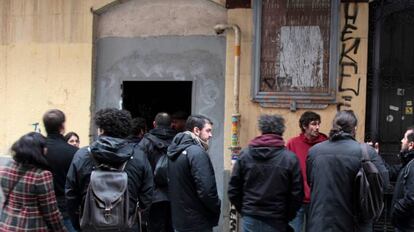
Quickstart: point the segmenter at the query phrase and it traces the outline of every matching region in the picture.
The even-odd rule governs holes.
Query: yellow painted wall
[[[285,141],[301,132],[298,123],[300,116],[305,110],[299,110],[295,112],[291,112],[287,109],[275,108],[263,108],[250,100],[251,96],[250,89],[251,89],[252,52],[253,38],[253,9],[235,9],[228,11],[228,23],[239,25],[242,31],[240,83],[240,104],[241,122],[240,143],[242,147],[247,145],[248,141],[260,133],[257,128],[257,119],[260,114],[281,114],[285,119],[287,128],[284,135]],[[358,31],[354,35],[361,37],[361,43],[358,54],[354,57],[359,61],[359,68],[357,76],[361,78],[361,93],[357,96],[353,96],[351,107],[346,107],[342,109],[351,109],[355,111],[359,119],[357,134],[357,139],[362,142],[364,135],[365,116],[366,72],[368,11],[368,3],[358,3],[359,11],[356,23],[358,27]],[[225,152],[226,150],[224,165],[226,169],[231,169],[231,163],[230,152],[227,148],[231,145],[231,115],[233,111],[233,94],[234,52],[233,54],[234,40],[233,33],[227,33],[226,83],[225,116]],[[321,115],[322,121],[321,128],[321,132],[328,134],[331,127],[331,122],[337,111],[336,105],[330,105],[324,110],[313,110]],[[341,20],[340,31],[342,30],[344,21],[343,18],[343,4],[341,4]],[[355,84],[356,80],[353,75],[345,84],[349,85]],[[338,102],[342,101],[341,96],[347,93],[337,93]]]
[[[103,0],[0,0],[0,106],[2,110],[0,114],[0,155],[8,155],[11,144],[22,135],[34,129],[32,124],[37,122],[42,125],[41,120],[43,114],[47,109],[58,108],[65,112],[67,117],[67,131],[75,131],[81,136],[81,145],[86,145],[89,141],[90,112],[92,83],[92,40],[93,16],[91,9],[98,10],[111,3],[119,4],[125,1]],[[226,0],[207,0],[224,5]],[[46,132],[42,126],[42,133]]]
[[[81,0],[0,0],[0,106],[2,110],[0,118],[0,156],[9,154],[8,150],[12,143],[23,134],[34,130],[32,123],[41,122],[41,118],[44,112],[51,108],[58,108],[64,111],[67,117],[67,131],[72,130],[78,132],[81,138],[81,144],[85,145],[88,141],[91,96],[92,18],[90,7],[95,4],[101,4],[105,1]],[[45,132],[44,127],[41,132]]]

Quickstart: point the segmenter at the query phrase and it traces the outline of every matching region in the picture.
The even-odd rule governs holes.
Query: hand
[[[375,144],[371,141],[365,143],[373,147],[378,154],[379,152],[379,143],[377,142],[375,142]]]

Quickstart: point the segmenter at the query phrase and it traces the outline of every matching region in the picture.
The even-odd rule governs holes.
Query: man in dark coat
[[[410,127],[405,131],[404,137],[401,141],[401,148],[400,157],[402,165],[402,168],[398,176],[394,192],[392,203],[391,213],[392,221],[395,227],[397,232],[409,232],[414,231],[414,220],[413,216],[414,208],[414,151],[414,127]]]
[[[129,215],[135,214],[138,199],[141,210],[148,209],[152,201],[153,187],[153,177],[151,167],[143,151],[126,139],[129,134],[131,126],[131,116],[129,112],[112,108],[97,111],[95,118],[95,123],[98,129],[99,138],[88,147],[81,148],[75,155],[67,176],[65,190],[68,209],[72,222],[76,229],[80,229],[79,218],[83,208],[85,196],[86,195],[91,173],[96,166],[96,162],[100,164],[104,164],[113,167],[119,167],[127,161],[124,171],[127,173],[128,179],[129,205]],[[138,224],[136,227],[132,231],[138,231]]]
[[[150,130],[149,133],[145,134],[138,146],[144,151],[145,155],[146,154],[151,166],[153,173],[158,162],[162,156],[166,156],[168,147],[170,144],[176,133],[171,127],[170,129],[171,119],[167,113],[158,113],[155,118],[153,123],[154,129]],[[149,228],[151,232],[168,232],[173,231],[171,219],[171,208],[168,196],[168,186],[164,186],[163,183],[157,183],[154,179],[154,188],[153,199],[149,214]]]
[[[46,144],[47,150],[46,158],[53,174],[53,179],[54,189],[59,209],[63,217],[65,226],[69,232],[75,231],[70,220],[66,207],[64,187],[65,189],[66,176],[74,155],[78,149],[78,148],[67,143],[64,138],[65,128],[65,114],[61,111],[57,109],[53,109],[46,112],[43,116],[43,121],[47,134]]]
[[[168,186],[171,205],[173,226],[176,231],[181,232],[211,232],[213,227],[217,225],[220,217],[220,201],[218,197],[214,171],[208,152],[208,142],[212,135],[212,121],[203,115],[191,115],[186,122],[186,127],[187,131],[177,134],[168,149],[168,171],[169,181]]]
[[[357,212],[353,210],[354,205],[353,198],[355,194],[354,183],[355,178],[361,166],[362,152],[361,145],[355,139],[355,132],[357,124],[357,119],[352,111],[340,111],[336,115],[333,121],[333,127],[330,132],[330,140],[314,145],[309,151],[307,162],[307,174],[308,180],[311,190],[311,197],[307,230],[313,232],[347,232],[372,231],[372,222],[361,222],[356,218]],[[387,186],[388,180],[388,173],[382,160],[373,148],[369,145],[368,150],[368,154],[373,164],[378,168],[384,182],[383,186]]]
[[[305,111],[301,116],[299,122],[299,126],[302,132],[297,136],[293,138],[288,141],[286,147],[291,151],[295,153],[298,158],[304,183],[304,196],[303,203],[301,207],[298,211],[296,217],[289,224],[294,228],[295,232],[302,232],[306,222],[308,211],[310,199],[310,190],[309,186],[307,182],[306,169],[306,161],[308,154],[309,149],[316,144],[327,140],[327,136],[319,131],[321,120],[320,115],[314,112],[310,111]]]
[[[302,203],[303,197],[303,183],[299,161],[295,154],[285,148],[282,136],[285,129],[284,120],[281,116],[275,115],[262,115],[259,120],[259,128],[262,134],[251,141],[248,147],[241,151],[239,160],[235,163],[229,184],[228,195],[231,202],[243,217],[243,232],[263,232],[272,231],[283,232],[288,231],[288,222],[294,218]]]

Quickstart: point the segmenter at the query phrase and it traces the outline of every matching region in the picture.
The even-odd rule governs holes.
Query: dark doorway
[[[413,110],[414,98],[414,67],[413,63],[414,57],[414,19],[414,1],[389,1],[383,0],[370,3],[369,63],[368,68],[367,109],[367,122],[366,129],[367,137],[380,143],[380,153],[388,154],[392,157],[396,157],[400,149],[400,141],[407,127],[414,124]]]
[[[189,114],[191,113],[192,91],[192,81],[124,81],[122,85],[123,93],[123,108],[131,112],[133,117],[141,117],[145,118],[149,129],[153,128],[152,123],[155,116],[158,112],[166,112],[171,114],[178,111],[183,111]]]

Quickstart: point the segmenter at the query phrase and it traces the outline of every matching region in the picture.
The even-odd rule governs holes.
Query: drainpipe
[[[241,148],[239,142],[240,120],[241,116],[239,110],[239,94],[240,72],[240,55],[241,51],[240,47],[241,43],[241,33],[240,29],[237,25],[233,24],[219,24],[214,27],[214,29],[217,35],[224,33],[224,31],[229,29],[233,30],[235,35],[234,56],[234,77],[233,84],[234,82],[233,97],[233,105],[234,107],[232,115],[232,123],[231,144],[230,148],[231,152],[231,156],[232,166],[238,158],[239,154]],[[234,205],[231,205],[230,208],[229,222],[230,226],[229,231],[231,232],[235,232],[239,231],[239,216]]]
[[[234,163],[240,150],[239,140],[240,118],[241,116],[239,112],[239,100],[240,66],[240,55],[241,51],[240,47],[241,41],[241,33],[240,29],[237,25],[233,24],[219,24],[214,27],[216,34],[220,34],[224,33],[224,31],[229,29],[234,30],[235,35],[234,56],[234,77],[233,84],[234,82],[233,97],[233,103],[232,126],[232,134],[231,145],[230,149],[232,153],[232,163]]]

